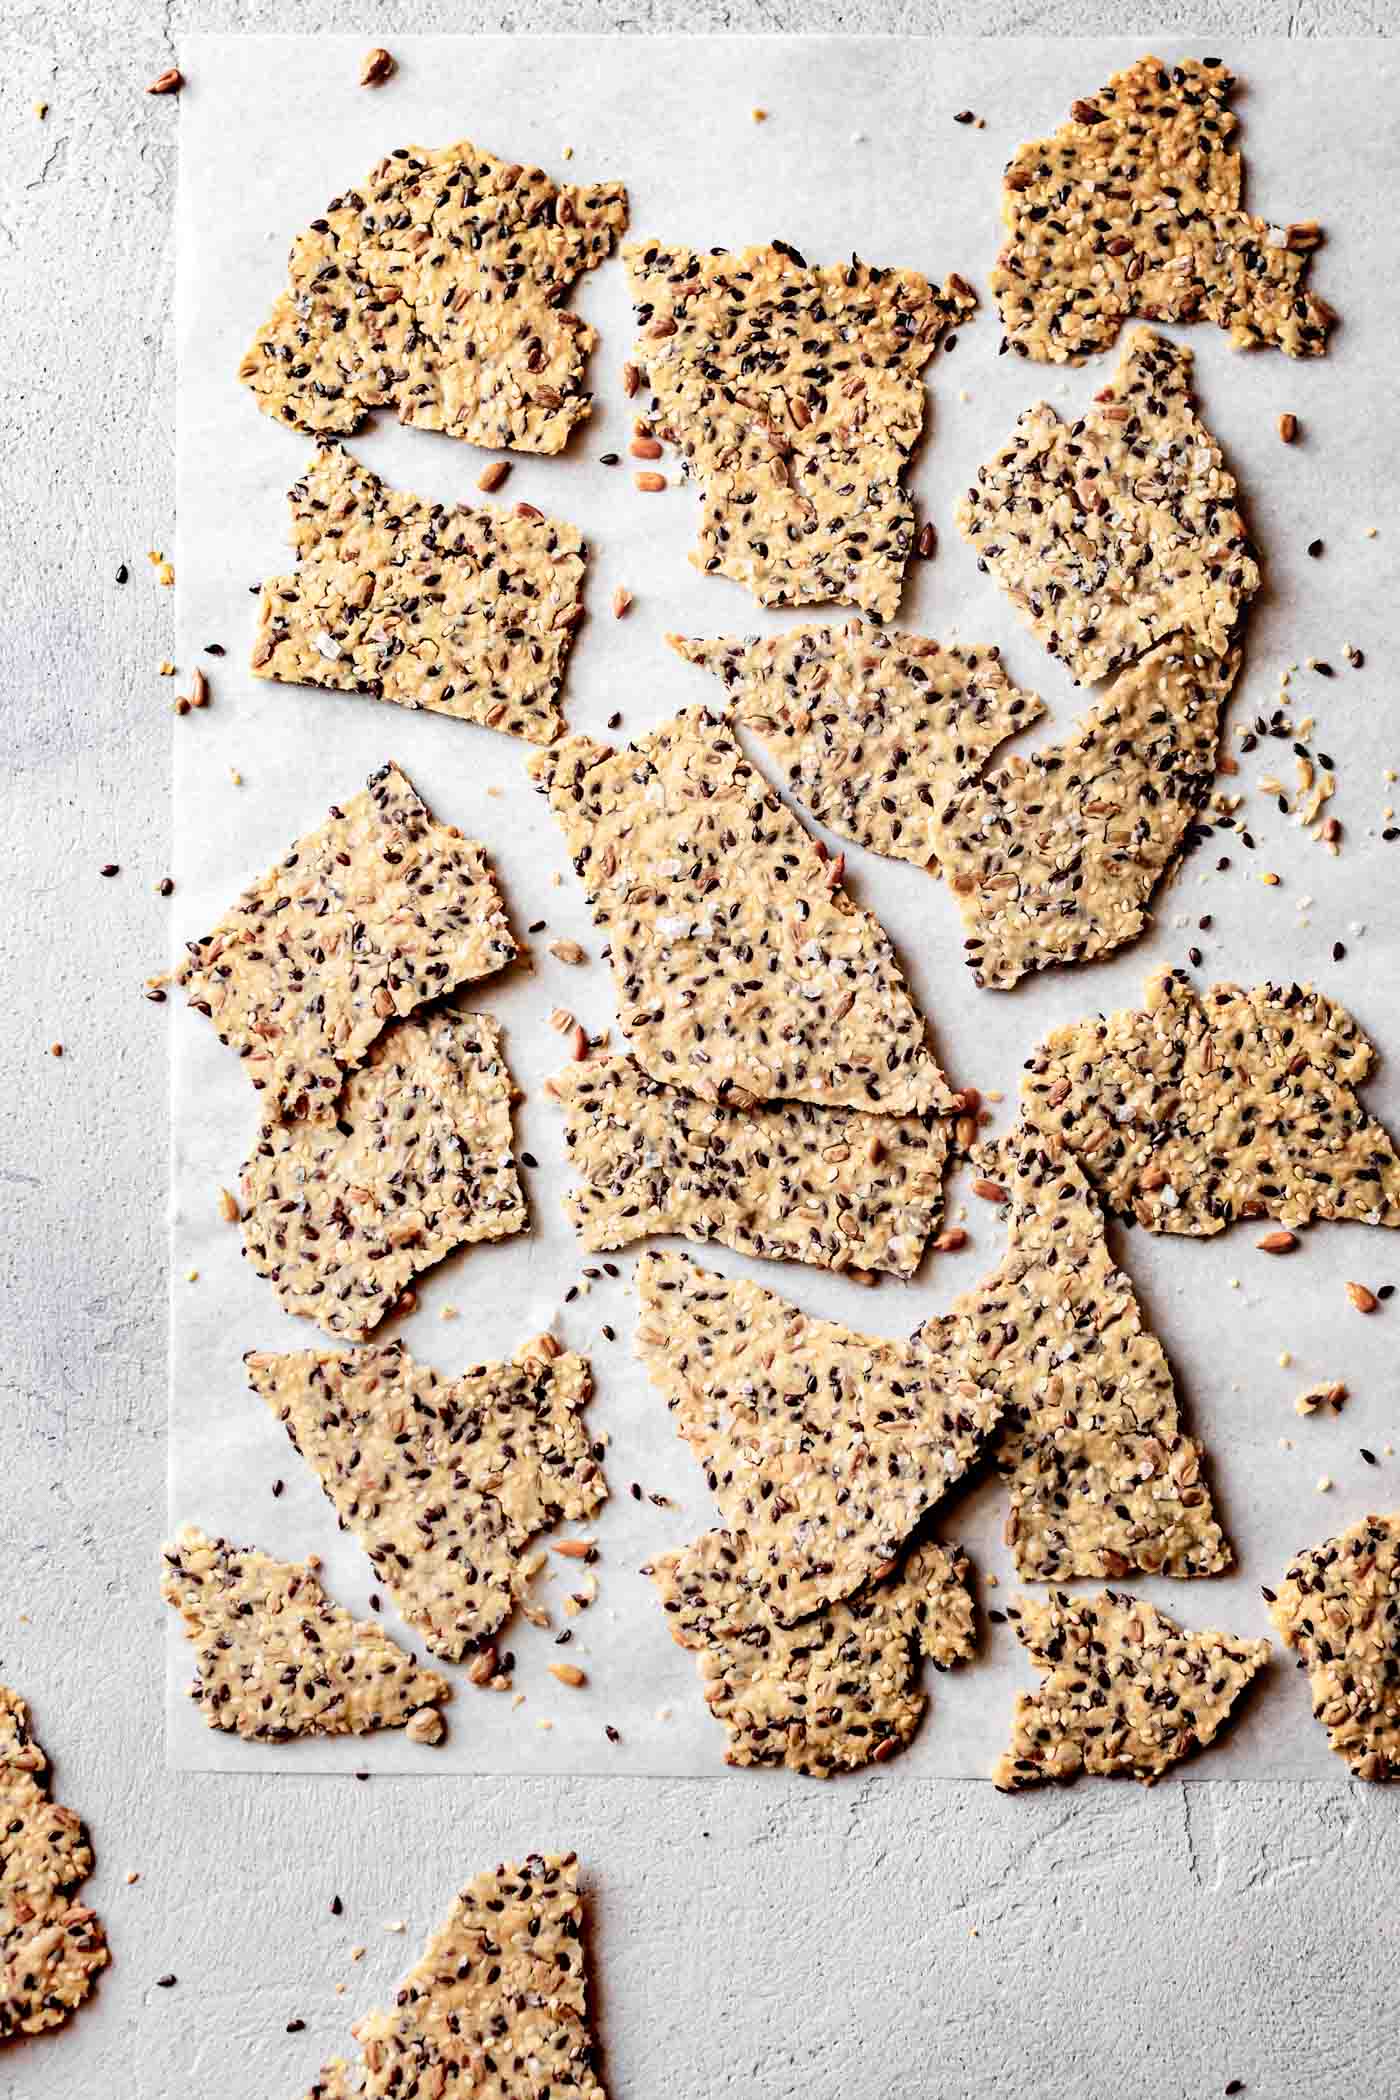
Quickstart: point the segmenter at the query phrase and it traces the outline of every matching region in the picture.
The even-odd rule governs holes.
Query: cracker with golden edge
[[[791,795],[827,827],[873,851],[924,866],[935,865],[934,816],[962,780],[977,769],[1001,741],[1030,725],[1045,711],[1039,698],[1010,682],[995,647],[963,647],[852,622],[843,628],[810,627],[780,635],[695,639],[672,634],[666,639],[681,656],[721,678],[732,697],[734,719],[759,737]]]
[[[1328,1730],[1330,1747],[1346,1761],[1353,1776],[1370,1782],[1400,1779],[1400,1512],[1367,1516],[1341,1534],[1297,1554],[1269,1609],[1283,1644],[1298,1651],[1299,1667],[1309,1675],[1314,1717]]]
[[[943,1362],[950,1345],[969,1377],[1004,1405],[993,1455],[1010,1488],[1005,1538],[1023,1580],[1118,1579],[1133,1571],[1180,1578],[1218,1574],[1234,1559],[1213,1512],[1200,1444],[1183,1433],[1172,1373],[1161,1345],[1146,1325],[1130,1280],[1110,1256],[1102,1212],[1077,1161],[1023,1127],[976,1158],[982,1176],[1004,1188],[1009,1204],[1007,1252],[998,1267],[927,1330]]]
[[[189,1691],[209,1727],[256,1741],[366,1733],[383,1728],[405,1727],[427,1708],[435,1721],[424,1739],[435,1740],[442,1723],[435,1711],[451,1694],[446,1680],[423,1668],[373,1621],[357,1621],[328,1597],[311,1563],[289,1563],[186,1526],[162,1550],[161,1595],[181,1616],[196,1653],[197,1676]]]
[[[1334,315],[1304,284],[1310,257],[1322,237],[1314,221],[1277,226],[1241,210],[1242,162],[1234,137],[1239,122],[1227,106],[1236,80],[1218,61],[1185,61],[1169,69],[1148,55],[1118,74],[1096,95],[1073,103],[1070,119],[1053,136],[1023,144],[1005,166],[1002,208],[1007,237],[989,282],[1006,331],[1003,346],[1036,360],[1077,363],[1112,344],[1123,320],[1132,315],[1159,322],[1209,321],[1228,331],[1235,346],[1276,345],[1292,356],[1323,355]]]
[[[651,387],[656,433],[680,450],[684,474],[699,484],[703,510],[693,566],[743,583],[763,605],[851,604],[878,620],[895,615],[914,538],[914,507],[900,479],[922,430],[926,401],[921,375],[945,330],[971,317],[977,300],[970,286],[953,274],[939,290],[915,270],[879,269],[859,261],[813,268],[792,248],[779,242],[734,253],[702,254],[652,241],[623,249],[641,333],[632,355]]]
[[[389,762],[319,829],[299,839],[280,863],[247,889],[211,933],[193,942],[177,975],[190,1003],[210,1019],[223,1042],[236,1049],[268,1117],[328,1113],[348,1071],[356,1067],[391,1020],[466,983],[498,972],[515,956],[516,946],[484,847],[434,819],[398,765]]]
[[[1209,794],[1216,767],[1221,710],[1238,669],[1238,650],[1223,662],[1203,656],[1177,638],[1123,671],[1067,741],[1008,756],[996,769],[966,776],[931,812],[931,839],[967,928],[964,956],[980,987],[1009,988],[1032,970],[1104,957],[1138,936],[1148,922],[1147,902],[1174,861]]]
[[[608,1494],[600,1465],[580,1416],[592,1388],[588,1363],[545,1338],[523,1346],[512,1361],[480,1365],[451,1380],[416,1362],[398,1341],[356,1352],[247,1353],[248,1382],[279,1419],[349,1530],[363,1546],[403,1618],[419,1632],[431,1654],[456,1662],[496,1633],[525,1591],[525,1551],[535,1534],[561,1519],[584,1520],[600,1507]]]
[[[27,1703],[11,1689],[0,1684],[0,1979],[0,2043],[19,2035],[33,2035],[62,2024],[92,1992],[97,1974],[110,1961],[105,1931],[95,1912],[77,1896],[93,1869],[93,1855],[86,1828],[75,1812],[50,1797],[48,1759],[33,1735]]]
[[[798,1100],[892,1114],[953,1106],[953,1095],[926,1042],[926,1031],[882,926],[851,900],[814,841],[744,756],[730,725],[697,708],[685,711],[624,750],[574,737],[532,759],[529,770],[559,819],[596,926],[608,942],[621,1023],[638,1060],[652,1077],[712,1100]]]
[[[1355,1097],[1374,1060],[1371,1044],[1348,1011],[1308,986],[1217,984],[1199,998],[1182,971],[1169,971],[1148,980],[1145,1008],[1092,1017],[1056,1030],[1027,1062],[1021,1099],[1022,1118],[1076,1155],[1109,1211],[1134,1217],[1150,1230],[1198,1236],[1214,1234],[1238,1217],[1268,1217],[1290,1228],[1317,1218],[1400,1226],[1400,1162],[1392,1138]]]
[[[563,726],[558,694],[575,630],[583,615],[582,590],[588,547],[577,530],[521,503],[510,509],[439,504],[390,487],[339,445],[323,445],[303,479],[290,490],[297,569],[263,583],[251,668],[261,678],[372,696],[411,709],[425,709],[547,744]]]
[[[1258,587],[1261,576],[1220,448],[1195,413],[1191,382],[1192,352],[1144,328],[1129,336],[1114,377],[1081,418],[1067,425],[1044,401],[1021,415],[1012,439],[977,475],[956,508],[958,527],[1037,637],[1080,683],[1098,680],[1175,636],[1208,657],[1226,657],[1241,613]]]
[[[1269,1658],[1269,1642],[1242,1640],[1223,1632],[1187,1633],[1151,1605],[1128,1594],[1105,1591],[1090,1599],[1053,1591],[1046,1600],[1022,1598],[1007,1613],[1043,1680],[1034,1694],[1017,1694],[1010,1744],[992,1774],[998,1789],[1011,1791],[1085,1774],[1134,1777],[1148,1785],[1189,1754],[1212,1743],[1239,1697]]]
[[[968,1562],[958,1549],[922,1543],[885,1579],[787,1629],[774,1624],[765,1606],[768,1579],[747,1535],[713,1531],[655,1562],[650,1571],[676,1643],[698,1654],[705,1702],[727,1732],[726,1762],[735,1766],[777,1764],[818,1778],[884,1761],[910,1740],[928,1702],[918,1679],[918,1658],[927,1657],[941,1671],[972,1655],[975,1645],[975,1609],[967,1584]]]
[[[373,1044],[364,1065],[349,1076],[328,1121],[307,1118],[265,1127],[242,1174],[244,1252],[257,1272],[271,1281],[285,1309],[311,1318],[336,1339],[362,1340],[396,1305],[409,1281],[464,1243],[503,1238],[525,1229],[527,1212],[512,1153],[511,1103],[516,1092],[503,1055],[499,1025],[481,1015],[448,1011],[394,1024]]]
[[[489,446],[550,455],[561,450],[574,426],[592,412],[583,381],[596,333],[562,305],[571,283],[606,258],[627,224],[627,192],[618,184],[554,186],[539,168],[525,168],[463,141],[441,148],[399,148],[379,162],[364,185],[338,196],[292,245],[288,283],[238,368],[265,414],[314,434],[350,434],[373,408],[392,408],[403,423]]]
[[[638,1266],[637,1354],[702,1468],[726,1526],[749,1537],[754,1598],[774,1622],[787,1627],[860,1588],[895,1558],[919,1522],[975,1464],[1000,1413],[1000,1399],[977,1381],[955,1350],[887,1341],[814,1316],[750,1281],[710,1273],[679,1253],[648,1252]]]
[[[631,1057],[617,1057],[568,1065],[548,1083],[565,1112],[567,1160],[579,1179],[562,1206],[588,1250],[608,1252],[654,1234],[673,1233],[698,1242],[714,1241],[759,1258],[913,1276],[942,1217],[947,1128],[931,1111],[891,1117],[803,1102],[763,1103],[741,1108],[707,1100],[651,1079]]]

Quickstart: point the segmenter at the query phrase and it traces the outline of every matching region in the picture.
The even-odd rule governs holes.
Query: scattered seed
[[[549,943],[548,952],[561,962],[570,965],[579,965],[587,960],[586,950],[577,942],[570,939],[559,939]]]
[[[1257,1241],[1256,1245],[1259,1250],[1274,1255],[1290,1252],[1298,1245],[1297,1237],[1290,1231],[1281,1229],[1266,1234]]]
[[[1378,1307],[1380,1301],[1370,1289],[1356,1281],[1347,1281],[1346,1286],[1346,1293],[1352,1305],[1363,1314],[1373,1313]]]
[[[156,1979],[156,1987],[166,1989],[174,1987],[178,1981],[176,1975],[168,1972]]]
[[[635,485],[640,492],[659,492],[666,489],[667,481],[665,475],[655,472],[644,472],[634,475]]]
[[[564,1663],[553,1663],[548,1666],[550,1674],[563,1684],[575,1688],[583,1686],[587,1682],[585,1672],[576,1666]]]
[[[1283,412],[1278,419],[1278,435],[1285,444],[1293,444],[1298,436],[1299,425],[1297,416],[1290,412]]]
[[[124,585],[129,579],[129,569],[126,563],[121,563],[115,573],[115,581],[117,585]]]
[[[916,550],[918,558],[926,560],[933,558],[937,548],[937,531],[931,521],[926,521],[921,527],[917,537]]]
[[[359,77],[359,85],[367,87],[375,87],[387,81],[396,70],[396,61],[386,48],[376,46],[367,53],[362,65]]]
[[[1324,551],[1324,542],[1318,538],[1309,542],[1306,550],[1309,557],[1316,559],[1320,557]]]
[[[220,1216],[226,1222],[237,1222],[241,1215],[239,1204],[233,1193],[226,1187],[220,1187],[218,1202]]]
[[[501,487],[510,474],[512,463],[508,461],[498,460],[489,463],[482,471],[477,482],[478,489],[484,493],[492,493]]]
[[[614,618],[621,619],[626,615],[634,602],[632,596],[625,588],[618,586],[614,592],[612,602],[612,610]]]
[[[178,68],[170,67],[157,76],[147,87],[145,91],[148,95],[161,96],[178,93],[184,83],[184,78]]]
[[[167,898],[173,894],[175,886],[172,878],[164,876],[155,885],[156,893],[163,898]]]
[[[1359,1447],[1362,1458],[1368,1464],[1374,1466],[1378,1463],[1376,1456],[1373,1451],[1365,1447]]]
[[[100,875],[105,878],[115,877],[120,871],[119,864],[109,862],[101,866],[99,870]]]

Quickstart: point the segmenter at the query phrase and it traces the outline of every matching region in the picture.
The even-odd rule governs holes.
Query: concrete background
[[[0,1123],[3,1278],[0,1675],[30,1700],[63,1797],[90,1821],[99,1861],[87,1893],[107,1921],[114,1958],[93,2002],[61,2033],[0,2052],[3,2099],[295,2100],[361,2009],[387,1993],[467,1873],[532,1847],[577,1847],[588,1866],[599,2023],[616,2098],[938,2100],[1031,2093],[1151,2100],[1218,2094],[1233,2077],[1269,2100],[1384,2100],[1399,2089],[1393,1879],[1400,1867],[1395,1798],[1349,1785],[1105,1787],[1007,1802],[986,1787],[695,1783],[278,1780],[274,1785],[166,1774],[161,1755],[162,1620],[153,1557],[164,1522],[166,1029],[135,988],[164,954],[170,688],[152,674],[173,647],[171,596],[154,586],[144,550],[173,544],[171,305],[176,107],[141,94],[187,29],[357,30],[363,11],[329,4],[22,6],[0,8],[0,96],[7,148],[0,174],[0,272],[8,346],[0,477],[8,614],[0,623],[0,695],[12,773],[5,814],[8,910],[0,918],[0,978],[11,987],[10,1110]],[[967,6],[622,4],[489,8],[465,2],[452,10],[398,4],[374,15],[366,44],[412,29],[861,29],[1122,32],[1119,9],[1085,4]],[[1264,5],[1160,8],[1150,26],[1236,50],[1244,33],[1318,34],[1387,32],[1396,11],[1383,3]]]

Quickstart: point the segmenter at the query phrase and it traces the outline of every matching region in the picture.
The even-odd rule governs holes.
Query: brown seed
[[[369,87],[378,86],[388,80],[396,69],[396,62],[387,49],[375,47],[366,54],[359,76],[359,85]]]
[[[441,1713],[436,1706],[426,1706],[416,1711],[409,1719],[405,1731],[406,1738],[414,1743],[434,1745],[441,1741],[445,1732],[445,1724]]]
[[[514,507],[514,516],[535,521],[542,521],[543,513],[536,507],[523,501],[517,501]]]
[[[1280,1229],[1265,1234],[1256,1243],[1258,1250],[1271,1254],[1282,1254],[1292,1251],[1298,1244],[1297,1238],[1291,1231]]]
[[[942,1252],[958,1251],[966,1245],[968,1236],[962,1228],[953,1227],[945,1230],[938,1235],[933,1243],[935,1251]]]
[[[561,962],[570,965],[583,964],[587,959],[586,952],[578,942],[570,939],[559,939],[548,944],[548,952]]]
[[[660,459],[663,455],[663,447],[656,439],[640,435],[630,442],[629,449],[630,455],[638,459],[651,460]]]
[[[924,522],[918,534],[916,544],[916,551],[919,558],[925,560],[931,559],[936,552],[937,544],[937,532],[932,522]]]
[[[572,1034],[571,1053],[573,1061],[583,1061],[587,1056],[589,1046],[587,1033],[581,1024],[576,1023]]]
[[[981,1199],[991,1202],[1002,1203],[1008,1201],[1007,1192],[999,1183],[987,1178],[979,1178],[972,1183],[972,1193]]]
[[[552,1550],[561,1557],[576,1559],[586,1559],[594,1549],[594,1541],[586,1539],[572,1537],[555,1542]]]
[[[237,1199],[227,1187],[222,1187],[219,1192],[218,1204],[221,1218],[226,1222],[237,1222],[241,1215],[240,1208]]]
[[[509,476],[512,462],[498,460],[488,463],[478,478],[477,488],[484,493],[491,493],[500,488]]]
[[[667,488],[666,476],[655,472],[640,472],[634,478],[637,489],[642,492],[660,492]]]
[[[550,1674],[563,1684],[575,1688],[583,1686],[587,1681],[584,1671],[576,1666],[565,1663],[554,1663],[549,1665]]]
[[[1296,439],[1299,427],[1297,416],[1289,411],[1280,415],[1278,422],[1278,433],[1281,440],[1286,444],[1292,444]]]
[[[614,618],[621,619],[626,615],[633,603],[632,595],[624,588],[620,586],[614,592],[612,602],[612,610]]]
[[[209,703],[210,693],[207,679],[202,669],[196,668],[193,674],[189,698],[191,706],[197,709],[205,708]]]
[[[61,1058],[64,1054],[64,1044],[60,1041],[55,1041],[50,1048],[50,1054],[55,1058]]]
[[[148,85],[145,91],[148,95],[166,95],[178,93],[184,83],[183,76],[177,67],[171,67],[160,74]]]
[[[1371,1290],[1358,1282],[1348,1281],[1346,1285],[1346,1292],[1351,1303],[1356,1309],[1364,1314],[1371,1314],[1378,1308],[1379,1300]]]
[[[477,1685],[485,1685],[497,1674],[498,1664],[497,1652],[494,1647],[488,1646],[475,1657],[468,1670],[469,1681]]]
[[[971,1115],[962,1115],[955,1120],[954,1133],[957,1144],[964,1150],[969,1150],[976,1140],[978,1127],[976,1116]]]
[[[629,362],[624,364],[622,373],[624,391],[628,398],[634,397],[640,388],[641,382],[641,373],[636,365]]]

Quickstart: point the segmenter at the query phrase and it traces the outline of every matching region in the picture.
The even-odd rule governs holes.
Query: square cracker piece
[[[531,774],[559,818],[596,925],[608,940],[622,1028],[650,1076],[710,1099],[798,1100],[896,1113],[953,1107],[953,1095],[925,1040],[925,1029],[880,922],[852,902],[807,832],[745,758],[730,726],[698,708],[685,711],[625,750],[574,737],[530,761]]]
[[[345,192],[292,244],[288,286],[239,365],[263,412],[309,433],[350,434],[374,407],[392,407],[404,423],[486,445],[550,455],[562,449],[575,425],[592,411],[582,379],[596,333],[561,304],[576,276],[603,261],[627,223],[627,193],[620,185],[554,186],[539,168],[523,168],[464,141],[443,148],[399,148],[379,162],[363,187]]]
[[[550,1080],[549,1091],[565,1108],[567,1160],[580,1179],[562,1206],[588,1249],[605,1252],[663,1232],[723,1244],[758,1258],[799,1261],[834,1270],[856,1269],[912,1277],[942,1216],[947,1128],[932,1112],[891,1117],[794,1101],[738,1107],[708,1101],[650,1078],[632,1057],[572,1063]]]
[[[1225,658],[1242,611],[1259,586],[1260,573],[1220,448],[1193,411],[1192,352],[1143,328],[1128,337],[1116,375],[1081,418],[1069,425],[1044,401],[1021,415],[1012,439],[979,473],[955,511],[959,529],[1041,642],[1081,682],[1096,681],[1176,635],[1208,657]]]
[[[720,677],[732,696],[734,719],[759,737],[792,796],[829,828],[875,852],[926,867],[936,864],[933,815],[1003,740],[1039,719],[1044,703],[1010,682],[995,647],[943,645],[931,638],[850,623],[843,628],[809,627],[778,635],[698,639],[669,634],[668,642],[680,655]]]
[[[588,1363],[545,1340],[524,1345],[511,1363],[482,1364],[450,1380],[416,1363],[398,1341],[356,1352],[247,1353],[244,1360],[251,1386],[280,1420],[349,1530],[363,1546],[403,1618],[417,1629],[431,1653],[458,1662],[498,1631],[524,1589],[524,1553],[533,1535],[561,1519],[584,1520],[606,1500],[606,1484],[580,1416],[592,1388]]]
[[[1074,102],[1070,120],[1052,136],[1022,145],[1005,166],[1002,206],[1007,238],[989,282],[1006,331],[1003,346],[1036,360],[1075,363],[1113,343],[1122,320],[1133,313],[1158,322],[1213,321],[1240,347],[1275,344],[1293,356],[1321,355],[1333,317],[1330,308],[1303,288],[1310,255],[1322,237],[1314,221],[1276,227],[1241,210],[1242,161],[1233,139],[1238,120],[1227,108],[1235,77],[1217,62],[1187,60],[1169,70],[1148,55],[1116,75],[1091,99]]]
[[[884,1761],[910,1740],[928,1701],[917,1680],[917,1658],[925,1655],[940,1671],[971,1656],[975,1647],[975,1612],[963,1553],[931,1542],[916,1547],[894,1573],[788,1630],[774,1624],[765,1607],[766,1576],[747,1536],[712,1530],[679,1552],[662,1556],[650,1570],[676,1644],[699,1653],[705,1703],[727,1731],[726,1763],[739,1767],[774,1763],[818,1778]]]
[[[437,1707],[451,1695],[446,1680],[423,1668],[373,1621],[357,1621],[328,1597],[309,1563],[289,1563],[186,1526],[162,1550],[161,1596],[179,1612],[196,1651],[197,1677],[189,1692],[210,1727],[256,1741],[366,1733],[382,1728],[405,1726],[420,1709]]]
[[[1331,1748],[1346,1761],[1353,1776],[1370,1781],[1400,1779],[1400,1511],[1368,1516],[1342,1533],[1297,1555],[1269,1608],[1284,1645],[1298,1650],[1299,1666],[1309,1673],[1314,1717],[1327,1728]]]
[[[300,838],[281,862],[247,890],[211,933],[189,944],[189,956],[176,975],[190,1003],[212,1021],[222,1041],[237,1049],[268,1117],[329,1113],[343,1081],[394,1017],[504,967],[518,952],[484,847],[434,819],[406,776],[390,761],[319,829]]]
[[[50,1798],[48,1760],[32,1733],[27,1705],[14,1690],[0,1684],[0,1912],[0,2041],[39,2033],[63,2023],[92,1992],[97,1974],[110,1960],[104,1929],[94,1910],[77,1899],[77,1892],[93,1870],[93,1854],[85,1827],[74,1811]]]
[[[1267,1640],[1249,1641],[1216,1631],[1189,1634],[1150,1604],[1127,1594],[1105,1591],[1092,1598],[1052,1591],[1046,1600],[1022,1598],[1007,1612],[1043,1680],[1035,1694],[1017,1694],[1010,1745],[992,1775],[999,1790],[1010,1791],[1089,1774],[1134,1777],[1151,1786],[1171,1765],[1213,1741],[1240,1695],[1269,1658]]]
[[[339,445],[325,445],[289,495],[298,568],[263,584],[251,667],[259,678],[368,695],[412,709],[427,709],[539,743],[548,743],[563,726],[558,694],[575,629],[583,616],[582,589],[588,547],[577,530],[518,503],[512,510],[439,504],[390,487]]]
[[[814,268],[783,242],[721,254],[703,254],[650,241],[623,249],[641,333],[633,354],[652,387],[659,435],[681,448],[685,474],[700,484],[704,508],[693,566],[740,581],[763,605],[853,604],[877,620],[895,615],[914,538],[914,506],[900,479],[922,429],[926,399],[920,375],[946,329],[970,317],[977,301],[970,286],[954,273],[940,291],[916,271],[878,268],[859,262]]]
[[[311,1318],[337,1339],[362,1340],[395,1306],[408,1281],[464,1243],[506,1237],[525,1228],[528,1213],[512,1155],[511,1105],[515,1090],[503,1056],[499,1026],[484,1016],[449,1011],[395,1024],[372,1045],[365,1065],[347,1079],[331,1121],[302,1120],[265,1127],[242,1175],[244,1252],[258,1273],[271,1280],[285,1309]]]
[[[786,1627],[857,1590],[890,1563],[923,1517],[974,1465],[1000,1412],[1000,1402],[953,1353],[862,1335],[836,1322],[816,1318],[750,1281],[707,1272],[679,1253],[649,1252],[639,1262],[636,1349],[654,1387],[666,1397],[678,1434],[693,1448],[728,1529],[748,1535],[753,1594],[772,1620]]]

